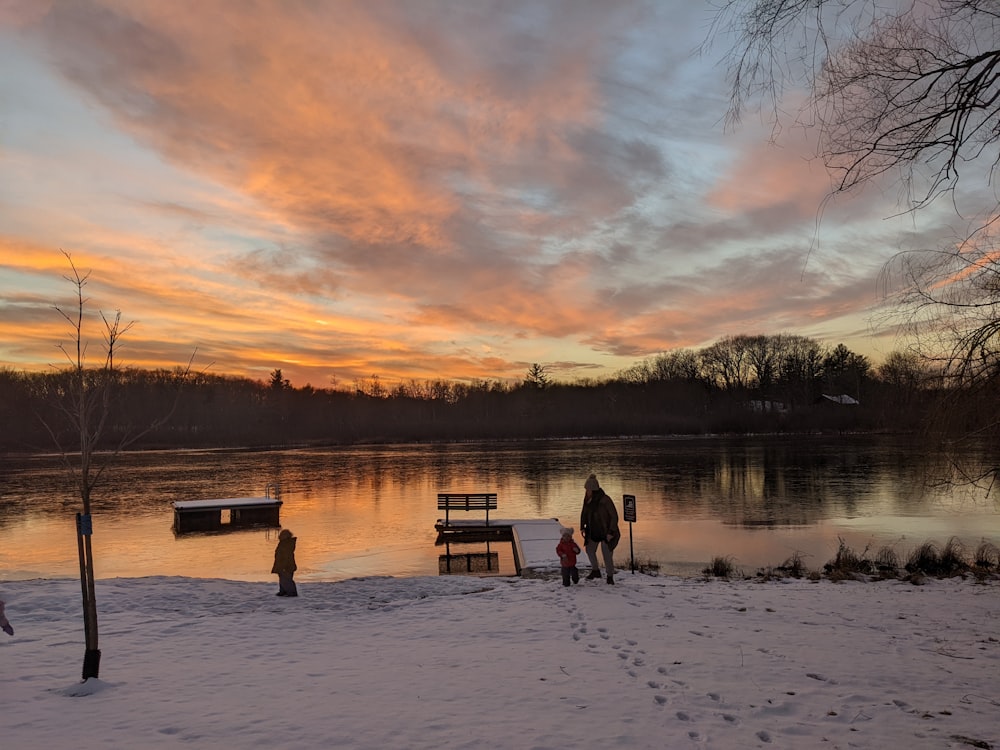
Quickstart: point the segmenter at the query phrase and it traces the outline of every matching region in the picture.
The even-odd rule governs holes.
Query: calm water
[[[657,559],[668,573],[695,574],[715,555],[730,556],[748,574],[800,552],[809,567],[818,568],[833,557],[840,537],[857,550],[889,543],[903,556],[923,541],[945,542],[954,535],[973,548],[984,538],[1000,545],[1000,505],[980,493],[939,491],[925,487],[917,457],[905,441],[862,437],[830,439],[704,439],[534,442],[528,443],[356,447],[258,452],[222,451],[158,452],[127,455],[119,460],[97,490],[93,506],[96,571],[98,578],[163,575],[269,581],[276,529],[176,536],[172,529],[172,501],[262,495],[268,484],[280,486],[283,525],[298,535],[298,580],[332,580],[371,575],[436,575],[443,548],[435,546],[436,494],[439,490],[497,491],[499,506],[493,518],[555,518],[577,527],[585,477],[594,471],[620,508],[622,493],[636,495],[638,519],[630,530],[636,558]],[[0,514],[0,580],[79,575],[74,518],[80,504],[56,458],[1,457]],[[629,524],[624,524],[618,567],[629,566]],[[508,545],[492,544],[506,573],[513,569]]]

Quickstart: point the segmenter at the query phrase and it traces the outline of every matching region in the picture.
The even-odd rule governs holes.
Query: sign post
[[[636,569],[635,566],[634,551],[632,533],[632,523],[636,521],[636,499],[634,495],[626,494],[623,497],[623,516],[625,521],[629,522],[631,571],[634,575]]]

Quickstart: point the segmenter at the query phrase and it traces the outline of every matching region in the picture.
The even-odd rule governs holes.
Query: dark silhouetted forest
[[[522,381],[407,381],[388,387],[376,375],[345,388],[292,387],[277,368],[266,382],[232,376],[135,369],[118,369],[103,440],[112,449],[126,435],[155,422],[176,403],[171,419],[143,436],[132,448],[264,447],[319,444],[644,435],[878,430],[907,431],[921,428],[935,394],[916,357],[894,352],[879,368],[841,345],[828,351],[812,339],[789,335],[730,336],[700,351],[676,350],[647,359],[604,380],[561,382],[551,377],[545,364],[531,365]],[[55,447],[47,423],[63,446],[72,445],[71,427],[59,435],[66,372],[26,373],[0,369],[0,417],[4,426],[0,446],[5,451],[50,451]]]

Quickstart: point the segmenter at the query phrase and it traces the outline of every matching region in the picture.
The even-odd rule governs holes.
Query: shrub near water
[[[758,570],[756,576],[765,580],[788,577],[799,578],[810,574],[804,562],[800,552],[795,552],[780,565],[773,568],[769,566]]]
[[[933,542],[925,542],[916,548],[911,554],[905,567],[909,573],[922,573],[927,575],[944,576],[959,574],[968,571],[971,567],[967,560],[964,548],[960,541],[952,536],[943,549],[939,549]]]
[[[823,566],[823,574],[832,581],[899,578],[905,569],[908,579],[917,584],[926,576],[944,577],[971,573],[980,579],[1000,576],[1000,547],[984,539],[977,547],[970,562],[965,548],[957,537],[951,537],[943,548],[928,540],[914,549],[908,557],[905,567],[901,569],[899,556],[892,547],[882,546],[872,555],[868,546],[860,553],[849,547],[842,538],[838,538],[838,548],[834,558]],[[755,577],[767,580],[786,577],[820,579],[821,573],[807,569],[800,553],[796,552],[779,566],[760,568]],[[716,556],[702,572],[707,577],[728,579],[738,574],[732,556]]]
[[[908,557],[904,569],[911,579],[921,576],[934,576],[939,577],[961,575],[971,572],[978,577],[994,576],[1000,568],[1000,550],[992,543],[984,540],[976,549],[971,564],[965,547],[957,537],[951,537],[942,549],[932,541],[926,541],[914,549]],[[840,539],[837,556],[823,568],[831,579],[875,575],[882,577],[898,577],[901,573],[898,555],[891,547],[882,547],[873,558],[869,557],[867,548],[859,556]]]
[[[733,576],[736,572],[734,562],[734,558],[730,556],[717,556],[713,558],[708,567],[703,569],[703,573],[708,577],[724,578],[727,579]]]
[[[878,551],[874,560],[876,568],[880,575],[887,577],[898,575],[900,568],[900,563],[898,555],[891,547],[883,546]]]
[[[974,555],[974,560],[973,564],[975,568],[988,572],[995,571],[1000,569],[1000,549],[995,545],[984,540],[977,548]]]
[[[806,573],[806,568],[800,552],[795,552],[792,556],[788,558],[779,566],[777,570],[782,573],[796,578],[800,578]]]
[[[661,568],[660,562],[652,558],[642,558],[640,557],[633,562],[637,571],[644,574],[657,575]]]
[[[837,552],[834,558],[824,566],[824,572],[833,580],[873,576],[884,578],[897,576],[899,572],[899,559],[892,547],[881,546],[873,556],[869,554],[871,548],[867,547],[859,554],[847,545],[844,540],[840,537]]]
[[[870,560],[866,559],[867,547],[860,556],[839,537],[837,551],[833,559],[824,565],[824,571],[832,580],[842,580],[872,574],[874,567]]]

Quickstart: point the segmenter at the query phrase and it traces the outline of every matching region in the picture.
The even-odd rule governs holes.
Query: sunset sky
[[[377,375],[386,383],[412,379],[520,378],[536,362],[558,380],[605,376],[665,350],[704,347],[726,334],[797,332],[880,360],[901,345],[892,330],[872,327],[882,264],[902,247],[921,247],[954,232],[947,207],[902,215],[893,183],[822,204],[831,180],[810,150],[810,131],[785,127],[772,144],[772,122],[755,114],[727,129],[726,35],[700,50],[711,32],[712,3],[686,0],[593,2],[567,0],[418,2],[306,0],[0,0],[0,367],[37,371],[64,362],[57,346],[70,340],[70,330],[53,306],[73,309],[65,250],[88,278],[89,308],[135,321],[118,360],[142,367],[184,366],[195,352],[194,369],[264,379],[277,367],[297,386],[327,387]],[[99,360],[101,323],[90,319],[91,357]],[[796,109],[802,92],[788,91],[788,108]]]

